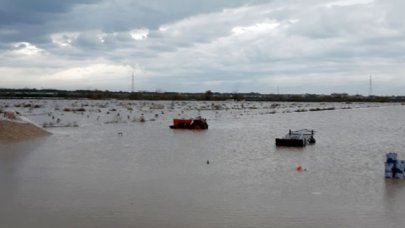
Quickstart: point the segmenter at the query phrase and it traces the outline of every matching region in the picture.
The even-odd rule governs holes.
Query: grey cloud
[[[24,1],[17,1],[13,7],[2,4],[1,10],[8,9],[13,12],[27,11],[27,21],[9,16],[7,21],[0,22],[0,52],[7,53],[0,56],[0,74],[3,67],[24,71],[26,66],[39,69],[49,65],[49,74],[79,66],[90,65],[101,62],[107,65],[139,66],[142,70],[138,72],[142,77],[139,86],[150,91],[159,88],[164,90],[197,91],[210,89],[218,91],[256,91],[267,92],[278,85],[288,91],[285,81],[293,80],[295,84],[290,86],[291,91],[332,91],[336,89],[353,91],[356,83],[371,72],[382,77],[389,75],[405,85],[405,80],[399,80],[403,72],[402,67],[405,55],[402,51],[405,47],[402,14],[399,9],[404,4],[400,2],[376,1],[370,4],[325,6],[328,1],[318,0],[302,1],[179,1],[141,1],[119,0],[113,1],[73,1],[56,6],[51,3],[46,9],[47,1],[39,1],[39,6],[25,5],[19,11],[15,8]],[[43,50],[38,56],[23,56],[10,53],[12,45],[25,40]],[[134,39],[129,33],[135,29],[148,29],[147,39]],[[279,24],[275,29],[261,25],[273,22]],[[327,79],[335,79],[335,85],[331,85]],[[23,51],[28,46],[22,45],[18,48]],[[71,86],[81,83],[71,81]],[[113,80],[102,85],[114,84]],[[300,85],[307,89],[297,89]],[[113,86],[119,88],[122,84]]]

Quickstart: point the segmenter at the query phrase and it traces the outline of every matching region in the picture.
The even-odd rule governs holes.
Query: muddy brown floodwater
[[[77,121],[80,127],[66,127],[48,128],[53,134],[47,137],[18,143],[0,145],[0,227],[28,227],[32,228],[55,227],[136,227],[211,228],[284,227],[338,228],[345,227],[405,227],[405,180],[385,180],[384,175],[384,157],[387,152],[397,152],[400,159],[405,159],[405,105],[377,105],[370,107],[354,107],[358,104],[349,104],[354,108],[306,112],[293,112],[278,110],[274,113],[260,109],[198,110],[174,107],[175,111],[170,111],[167,107],[174,104],[167,103],[163,109],[152,111],[141,109],[135,113],[121,111],[122,119],[131,119],[144,113],[147,121],[143,123],[134,121],[109,123],[106,112],[109,108],[81,114],[65,113],[43,109],[26,116],[41,124],[56,115],[62,121]],[[287,133],[289,129],[297,130],[302,128],[315,129],[317,142],[304,148],[283,148],[275,147],[274,139]],[[171,118],[181,115],[181,111],[208,117],[209,131],[170,130]],[[297,165],[302,166],[306,171],[296,172]]]

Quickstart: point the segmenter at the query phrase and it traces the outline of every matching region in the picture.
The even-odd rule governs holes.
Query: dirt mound
[[[31,139],[44,136],[51,134],[50,133],[43,129],[33,124],[28,122],[18,121],[4,120],[0,120],[0,144],[13,143],[19,142],[25,140]]]

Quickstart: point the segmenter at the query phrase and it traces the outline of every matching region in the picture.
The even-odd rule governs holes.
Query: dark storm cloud
[[[99,2],[101,1],[97,0],[73,0],[65,1],[43,0],[2,0],[0,3],[0,26],[10,27],[22,25],[27,24],[36,24],[43,23],[53,18],[56,14],[68,12],[71,8],[78,4],[87,4]]]
[[[0,3],[0,25],[8,27],[16,26],[46,23],[59,16],[67,13],[77,6],[91,5],[95,8],[89,8],[83,7],[84,10],[89,9],[98,9],[102,12],[97,12],[93,11],[88,14],[83,14],[78,18],[69,18],[71,19],[81,21],[85,24],[87,23],[82,19],[89,19],[97,28],[100,24],[106,24],[106,29],[119,30],[121,25],[123,30],[127,25],[137,25],[151,27],[156,27],[163,23],[166,23],[196,14],[204,13],[223,9],[229,7],[236,7],[245,4],[253,4],[261,2],[269,2],[256,0],[252,1],[245,1],[241,0],[233,1],[220,1],[216,0],[196,1],[170,0],[172,1],[151,0],[147,1],[141,0],[127,0],[119,1],[97,0],[72,0],[66,1],[44,0],[34,0],[30,1],[24,0],[2,0]],[[92,17],[97,20],[91,21]]]
[[[193,15],[222,10],[224,8],[253,4],[266,1],[257,0],[247,1],[240,0],[234,1],[219,1],[215,0],[199,1],[191,1],[173,0],[169,1],[153,0],[146,1],[142,0],[123,0],[119,1],[97,0],[74,0],[70,1],[36,0],[31,1],[21,0],[2,0],[0,3],[0,33],[3,42],[11,42],[21,40],[43,44],[49,42],[48,35],[52,33],[63,31],[74,31],[99,30],[108,33],[124,31],[137,27],[146,27],[152,29],[157,29],[160,25],[170,23]]]
[[[40,41],[45,42],[45,38],[52,29],[48,26],[49,22],[56,20],[60,14],[68,13],[71,9],[79,4],[91,4],[101,2],[98,0],[74,0],[64,1],[42,0],[0,0],[0,34],[3,42],[8,42],[25,40],[29,41],[38,42]]]

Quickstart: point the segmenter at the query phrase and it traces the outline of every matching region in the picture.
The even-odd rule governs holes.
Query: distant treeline
[[[329,95],[309,94],[263,94],[251,92],[252,93],[223,93],[208,91],[201,93],[160,92],[152,92],[142,91],[134,92],[90,90],[77,90],[73,91],[49,89],[0,89],[0,99],[24,99],[33,98],[40,99],[44,98],[65,99],[108,99],[131,100],[209,100],[216,101],[231,100],[229,99],[240,101],[240,100],[253,101],[283,101],[306,102],[405,102],[405,96],[373,96],[351,95],[344,93],[334,93]]]

